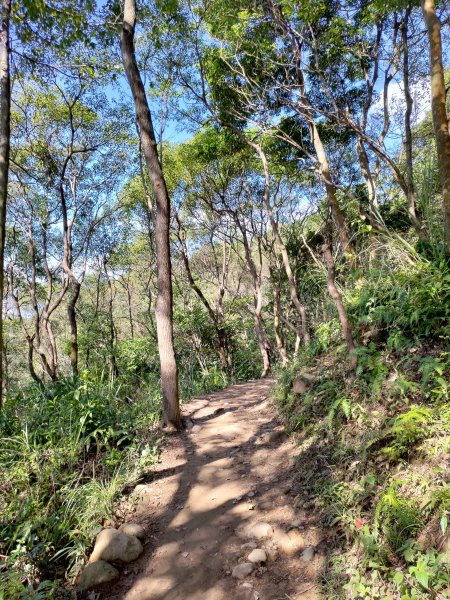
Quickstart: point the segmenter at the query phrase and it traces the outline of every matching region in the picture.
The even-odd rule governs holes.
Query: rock
[[[249,491],[251,492],[248,492],[247,497],[252,498],[257,494],[253,491]]]
[[[145,529],[142,525],[135,523],[124,523],[119,527],[119,531],[120,531],[128,535],[136,537],[140,540],[144,540],[146,537],[146,533]]]
[[[248,556],[249,563],[250,562],[256,564],[263,563],[267,561],[267,557],[266,552],[262,549],[257,548],[252,551]]]
[[[252,526],[249,532],[249,536],[254,538],[259,539],[269,538],[273,536],[274,530],[272,526],[268,523],[264,522],[259,522]]]
[[[191,433],[196,433],[200,432],[202,428],[201,427],[201,426],[197,424],[198,425],[195,425],[190,429]]]
[[[278,557],[278,553],[279,555],[278,549],[276,545],[272,543],[268,543],[264,547],[268,560],[273,561],[275,561]]]
[[[303,551],[301,555],[301,559],[307,562],[309,562],[313,559],[315,551],[313,547],[308,547]]]
[[[292,389],[293,393],[298,394],[302,394],[306,392],[311,385],[311,384],[315,382],[315,377],[306,373],[304,373],[297,376],[293,381],[292,385]]]
[[[149,485],[143,484],[140,484],[136,485],[133,491],[133,495],[144,495],[150,493],[150,490],[151,486]]]
[[[143,551],[142,545],[138,538],[114,529],[103,529],[97,536],[94,548],[89,561],[91,563],[101,560],[107,561],[128,563],[137,559]]]
[[[245,550],[246,549],[253,549],[257,548],[257,544],[254,542],[248,542],[241,545],[241,549]]]
[[[293,393],[298,394],[302,394],[306,392],[308,388],[306,382],[300,377],[296,377],[293,381],[292,385],[292,389]]]
[[[104,560],[98,560],[98,561],[90,563],[83,569],[78,584],[79,590],[88,590],[101,584],[111,582],[119,577],[119,573],[117,569]]]
[[[268,442],[271,443],[277,442],[285,436],[285,433],[283,429],[275,429],[268,434]]]
[[[241,563],[232,569],[232,577],[239,579],[243,579],[252,573],[252,572],[254,568],[254,564],[250,563]]]

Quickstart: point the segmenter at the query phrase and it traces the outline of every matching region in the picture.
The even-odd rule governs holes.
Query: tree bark
[[[409,69],[408,26],[409,16],[411,12],[411,6],[408,4],[405,14],[403,22],[401,26],[403,47],[403,79],[405,100],[406,108],[404,117],[405,131],[406,176],[407,188],[407,202],[409,218],[415,230],[420,238],[424,238],[424,231],[423,224],[419,218],[416,211],[416,195],[414,182],[413,165],[413,143],[411,123],[411,118],[413,106],[413,101],[410,90],[409,79]]]
[[[330,296],[334,302],[337,310],[341,325],[344,338],[346,342],[348,351],[350,355],[350,362],[352,369],[356,368],[356,356],[351,354],[355,351],[355,346],[350,325],[342,299],[341,295],[337,287],[335,277],[335,265],[331,249],[331,241],[326,241],[321,248],[324,261],[327,271],[327,288]]]
[[[173,340],[173,300],[169,231],[170,225],[170,201],[161,165],[158,157],[157,144],[150,111],[144,87],[135,56],[134,39],[136,20],[136,0],[125,0],[123,22],[121,37],[121,49],[124,68],[133,97],[142,147],[156,203],[156,212],[154,221],[157,264],[157,280],[156,321],[161,373],[161,382],[163,401],[163,422],[179,430],[183,427],[179,404],[178,373]]]
[[[194,279],[190,265],[187,247],[185,237],[185,232],[182,227],[178,214],[174,214],[177,225],[177,236],[180,243],[180,248],[183,261],[190,286],[204,306],[208,314],[216,333],[219,349],[219,357],[222,369],[226,372],[231,368],[231,358],[229,354],[229,342],[227,332],[223,322],[220,318],[221,305],[221,300],[220,295],[222,291],[222,287],[220,288],[218,302],[216,305],[216,311],[214,311],[210,303]]]
[[[255,329],[261,356],[263,363],[263,368],[261,376],[263,378],[267,377],[270,371],[270,367],[269,346],[266,335],[262,315],[262,307],[263,301],[261,283],[261,276],[257,269],[254,261],[251,255],[251,251],[250,244],[248,240],[245,222],[242,224],[237,218],[237,223],[241,231],[246,261],[250,271],[254,290],[254,311]]]
[[[9,34],[10,28],[11,0],[2,0],[0,40],[0,409],[3,404],[3,354],[1,350],[3,346],[3,308],[4,286],[4,259],[6,215],[10,148],[10,131],[11,97],[10,58],[10,38]]]
[[[433,121],[438,159],[441,175],[444,213],[444,229],[447,246],[450,250],[450,134],[446,108],[446,95],[443,60],[442,55],[441,24],[437,16],[434,0],[422,0],[422,11],[428,34],[430,54],[431,96]]]
[[[70,359],[73,377],[78,377],[79,372],[78,365],[78,358],[79,354],[78,349],[78,336],[76,312],[75,308],[80,294],[81,285],[78,281],[74,280],[72,282],[72,296],[71,296],[67,306],[67,311],[70,327],[70,340],[71,342]]]
[[[276,344],[278,353],[283,367],[286,367],[288,363],[287,353],[281,333],[280,321],[281,319],[281,280],[279,272],[277,277],[275,273],[275,266],[271,263],[271,258],[269,255],[269,269],[273,298],[273,322]]]
[[[270,201],[270,175],[268,161],[265,153],[259,145],[252,142],[247,143],[255,149],[262,163],[264,176],[264,188],[263,199],[272,229],[275,241],[282,257],[283,264],[289,283],[291,300],[299,316],[301,325],[301,330],[298,334],[303,340],[305,347],[309,346],[310,340],[310,336],[308,328],[306,311],[305,307],[300,301],[298,296],[296,280],[290,264],[289,256],[286,247],[279,231],[277,220],[276,221]]]

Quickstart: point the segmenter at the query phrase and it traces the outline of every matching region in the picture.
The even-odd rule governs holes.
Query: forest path
[[[295,445],[280,432],[275,417],[275,410],[267,399],[273,385],[272,380],[257,380],[238,385],[192,400],[184,406],[183,414],[191,421],[191,429],[181,434],[170,435],[152,483],[137,488],[140,497],[136,512],[127,520],[143,524],[147,531],[144,554],[124,571],[119,582],[110,587],[102,598],[125,600],[308,600],[319,598],[317,578],[324,561],[324,541],[312,515],[294,507],[293,465],[295,458]],[[253,548],[241,546],[251,541],[250,534],[256,523],[269,523],[275,530],[269,539],[255,540],[257,548],[265,548],[271,559],[262,567],[257,566],[250,575],[240,581],[231,575],[233,567],[245,561]],[[301,555],[309,545],[315,548],[314,557]]]

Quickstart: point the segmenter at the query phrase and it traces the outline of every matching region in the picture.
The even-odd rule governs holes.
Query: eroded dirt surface
[[[261,380],[233,386],[225,390],[192,400],[184,409],[185,416],[190,418],[192,428],[184,433],[170,436],[153,481],[144,487],[138,487],[139,500],[136,511],[128,520],[144,524],[148,533],[144,552],[140,559],[122,570],[120,580],[102,594],[102,598],[128,600],[308,600],[319,598],[317,577],[323,563],[324,540],[311,515],[295,509],[295,494],[292,483],[295,447],[285,435],[269,442],[268,433],[278,429],[274,410],[267,399],[273,384],[271,380]],[[272,559],[241,581],[232,577],[231,572],[238,563],[246,561],[251,549],[241,547],[250,541],[249,533],[257,522],[269,523],[276,530],[271,539],[257,542],[258,549],[267,545],[274,550]],[[311,545],[315,548],[314,559],[305,561],[301,556],[303,550]]]

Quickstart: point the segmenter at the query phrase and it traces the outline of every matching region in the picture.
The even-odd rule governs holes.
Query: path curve
[[[295,503],[292,468],[295,460],[295,447],[286,435],[277,437],[279,427],[268,397],[274,382],[267,379],[240,384],[190,401],[184,408],[184,415],[190,419],[191,428],[183,434],[170,435],[152,483],[138,487],[139,499],[135,513],[127,520],[143,524],[148,532],[144,552],[140,559],[122,571],[121,579],[100,597],[112,600],[310,600],[319,598],[317,576],[322,567],[321,534],[312,516],[295,510]],[[257,547],[265,546],[272,559],[243,580],[237,580],[230,574],[237,564],[246,561],[251,548],[241,548],[250,541],[249,535],[258,521],[268,523],[275,529],[271,539],[258,542]],[[302,555],[304,548],[315,547],[313,560],[303,560]]]

